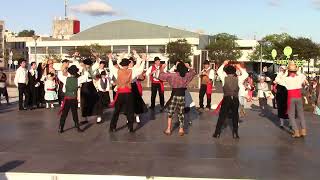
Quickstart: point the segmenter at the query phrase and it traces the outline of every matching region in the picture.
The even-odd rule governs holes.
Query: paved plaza
[[[243,179],[318,179],[320,163],[319,153],[320,149],[320,121],[317,116],[307,113],[308,136],[304,139],[292,139],[286,130],[282,130],[278,126],[276,118],[272,113],[265,117],[259,116],[260,112],[254,104],[248,111],[248,115],[240,124],[240,140],[232,139],[230,127],[225,129],[220,139],[213,139],[212,135],[218,117],[208,113],[199,114],[193,109],[186,117],[186,122],[192,121],[192,125],[186,124],[186,130],[187,134],[183,137],[179,137],[177,130],[169,137],[163,134],[166,124],[166,113],[153,113],[149,112],[142,117],[142,124],[136,127],[136,134],[129,134],[125,126],[126,122],[124,116],[120,116],[117,133],[109,134],[108,128],[112,114],[112,110],[105,111],[104,124],[97,125],[93,119],[90,123],[82,126],[86,131],[80,135],[74,128],[70,115],[66,126],[67,131],[63,134],[58,134],[57,130],[59,118],[57,114],[58,108],[50,110],[40,109],[32,111],[17,111],[17,107],[14,103],[8,107],[2,104],[0,112],[0,172],[7,172],[82,174],[111,175],[143,176],[182,177]]]

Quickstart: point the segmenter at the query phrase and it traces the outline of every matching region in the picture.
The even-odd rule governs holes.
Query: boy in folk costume
[[[286,74],[279,79],[278,78],[278,82],[284,85],[286,88],[288,92],[288,105],[287,110],[290,121],[294,132],[292,136],[294,138],[303,137],[307,135],[306,126],[303,107],[302,96],[301,91],[303,84],[307,83],[306,80],[306,76],[303,74],[298,73],[298,69],[294,62],[290,62],[288,66],[288,71],[285,73]],[[296,116],[297,114],[297,118],[296,120]]]
[[[111,53],[109,56],[109,67],[111,72],[115,77],[116,78],[117,90],[116,96],[114,100],[110,105],[111,107],[115,107],[113,115],[111,120],[109,132],[115,132],[116,130],[117,123],[121,110],[122,110],[127,113],[125,113],[127,117],[128,125],[129,132],[132,133],[134,132],[133,128],[134,116],[134,106],[131,83],[133,79],[140,75],[143,71],[144,66],[140,66],[134,69],[129,69],[130,60],[125,58],[121,60],[119,69],[114,67],[113,65],[112,58],[113,60]]]
[[[167,135],[171,135],[172,127],[172,118],[176,109],[178,109],[178,117],[180,125],[179,126],[179,135],[182,136],[184,135],[184,117],[185,97],[185,93],[188,85],[196,74],[196,73],[189,65],[189,64],[180,63],[177,65],[177,69],[175,73],[166,73],[162,71],[165,67],[165,66],[161,68],[160,77],[159,75],[160,80],[168,82],[172,88],[172,96],[168,112],[168,124],[167,129],[163,132]]]
[[[31,65],[31,67],[28,73],[28,78],[29,96],[30,109],[34,109],[38,107],[39,109],[39,105],[38,90],[39,90],[38,88],[40,85],[40,77],[38,77],[38,73],[37,69],[36,62],[32,62]]]
[[[286,88],[282,80],[286,75],[286,71],[287,67],[285,66],[281,66],[277,75],[274,82],[276,85],[276,100],[278,113],[278,117],[280,121],[280,127],[283,128],[284,126],[284,120],[286,119],[290,119],[288,118],[287,109],[287,104],[288,93]]]
[[[243,84],[245,80],[248,76],[248,74],[245,69],[242,68],[239,64],[233,65],[228,65],[230,61],[225,61],[218,70],[218,74],[222,82],[224,96],[221,105],[221,109],[219,115],[218,121],[216,127],[215,132],[213,136],[215,138],[219,138],[221,133],[221,129],[225,121],[228,116],[230,111],[231,111],[232,115],[233,127],[233,138],[237,139],[239,138],[238,131],[239,113],[238,115],[239,104],[239,100],[238,96],[239,92],[239,86]],[[237,69],[239,70],[241,75],[236,77],[236,73]]]
[[[59,133],[63,133],[64,131],[65,120],[66,120],[69,111],[71,108],[74,124],[75,122],[75,127],[77,128],[78,132],[83,132],[83,131],[80,127],[79,122],[77,108],[78,104],[77,99],[77,92],[80,85],[80,84],[77,78],[79,69],[74,65],[73,65],[68,69],[69,75],[70,73],[69,77],[64,76],[60,77],[60,80],[64,83],[63,90],[64,94],[65,94],[61,109],[60,109],[59,113],[61,114],[60,121],[59,129]]]
[[[110,97],[109,93],[110,89],[110,80],[108,76],[107,75],[106,71],[102,71],[100,74],[100,77],[97,82],[97,87],[99,98],[99,104],[100,102],[99,111],[99,116],[97,120],[97,123],[101,123],[102,122],[103,110],[109,106],[110,102]]]
[[[161,66],[162,68],[161,62],[159,57],[155,57],[154,60],[154,64],[150,67],[149,68],[146,73],[147,76],[150,76],[151,84],[151,105],[150,109],[153,110],[154,110],[155,106],[155,99],[157,94],[157,90],[159,92],[160,104],[161,107],[160,112],[162,112],[164,108],[164,85],[163,81],[160,80],[159,77]],[[164,71],[166,71],[165,69]]]
[[[202,110],[204,109],[204,105],[203,100],[205,95],[207,95],[207,103],[206,110],[210,110],[211,108],[211,99],[213,83],[215,78],[215,73],[213,69],[211,69],[210,64],[208,60],[205,60],[203,66],[204,64],[204,68],[201,72],[200,75],[201,85],[199,93],[199,102],[200,110]]]

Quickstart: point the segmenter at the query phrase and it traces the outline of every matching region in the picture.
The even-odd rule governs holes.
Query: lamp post
[[[35,61],[37,64],[37,41],[40,36],[34,35],[33,34],[33,38],[35,42],[35,53],[34,51],[35,55]]]
[[[260,77],[262,74],[263,69],[262,65],[263,67],[262,63],[263,59],[262,55],[263,51],[263,44],[267,42],[264,40],[259,40],[258,42],[260,45]]]

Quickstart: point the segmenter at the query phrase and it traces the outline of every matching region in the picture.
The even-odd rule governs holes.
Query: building
[[[5,25],[4,21],[0,21],[0,67],[3,67],[1,68],[5,67],[5,63],[4,59],[5,55],[5,36],[4,38],[5,30]]]
[[[61,19],[55,19],[53,22],[53,32],[52,37],[58,39],[69,39],[75,34],[79,33],[80,31],[80,21],[76,20],[74,20],[66,18],[65,19],[59,18]]]

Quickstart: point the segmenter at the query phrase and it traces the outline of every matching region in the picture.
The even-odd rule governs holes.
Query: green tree
[[[35,31],[33,30],[24,30],[18,33],[18,37],[33,37],[31,36],[35,35]]]
[[[108,53],[112,52],[111,51],[111,47],[107,46],[102,46],[98,44],[92,44],[90,45],[84,46],[80,46],[75,49],[70,50],[68,53],[71,57],[72,56],[77,52],[82,59],[89,58],[95,58],[95,56],[98,56],[102,58],[106,58]]]
[[[210,60],[214,61],[215,63],[220,64],[224,61],[227,60],[236,60],[240,58],[242,54],[239,48],[238,49],[239,45],[235,42],[238,38],[236,36],[225,33],[221,33],[215,35],[210,38],[210,42],[208,46],[206,48],[208,51]]]
[[[192,51],[191,44],[188,43],[186,39],[179,39],[179,40],[171,42],[170,41],[167,45],[167,53],[169,57],[169,60],[170,62],[175,64],[176,62],[180,60],[184,62],[190,62],[189,56],[193,55]]]

